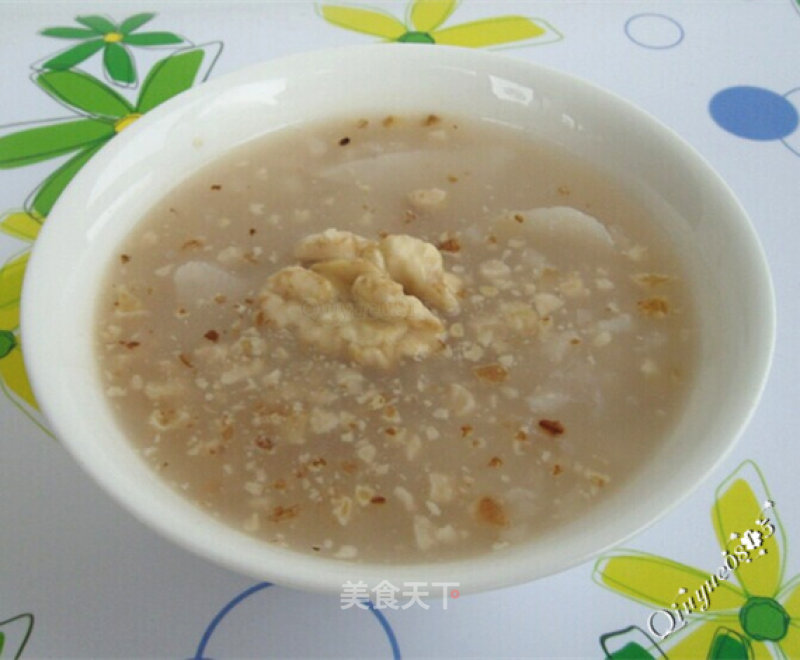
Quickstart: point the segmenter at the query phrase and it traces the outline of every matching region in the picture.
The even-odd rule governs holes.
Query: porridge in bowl
[[[498,123],[432,115],[357,118],[283,129],[242,146],[188,178],[153,208],[119,248],[109,268],[97,318],[98,360],[110,405],[145,461],[196,505],[250,535],[302,552],[352,561],[416,563],[466,558],[518,544],[583,514],[647,460],[681,415],[697,353],[696,321],[679,258],[653,216],[620,185],[571,155]]]

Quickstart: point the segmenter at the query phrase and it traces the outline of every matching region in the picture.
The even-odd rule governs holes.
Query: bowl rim
[[[671,128],[625,99],[582,78],[526,60],[496,53],[451,47],[410,44],[371,44],[309,51],[257,63],[204,82],[157,107],[100,150],[69,185],[53,209],[34,246],[23,286],[20,323],[28,373],[34,394],[51,429],[86,472],[131,514],[187,550],[239,572],[306,590],[330,592],[339,590],[345,580],[359,578],[377,582],[384,576],[416,575],[430,582],[440,577],[453,581],[455,576],[470,576],[462,591],[482,591],[518,584],[566,570],[595,557],[655,524],[690,496],[728,456],[753,415],[767,381],[775,344],[775,294],[764,251],[749,217],[733,192],[704,158]],[[53,365],[43,347],[52,326],[39,299],[54,285],[48,262],[49,255],[59,248],[60,237],[79,207],[94,173],[100,172],[106,162],[125,150],[135,150],[135,136],[178,112],[193,101],[208,99],[251,80],[285,76],[288,72],[323,66],[334,76],[334,63],[366,61],[403,67],[456,65],[482,71],[510,70],[529,78],[549,80],[596,95],[601,102],[621,110],[667,140],[677,153],[700,167],[737,212],[734,222],[745,233],[751,267],[758,280],[755,285],[762,296],[758,370],[750,379],[745,396],[749,405],[731,425],[733,431],[715,454],[717,458],[699,470],[677,496],[643,523],[623,529],[597,546],[564,555],[554,567],[535,566],[521,552],[492,564],[500,555],[437,563],[415,564],[356,564],[307,556],[260,543],[262,556],[269,555],[270,561],[258,560],[251,543],[247,552],[235,556],[230,547],[240,550],[247,544],[238,538],[242,533],[225,525],[229,533],[222,543],[208,544],[203,522],[171,519],[128,499],[118,488],[113,466],[92,452],[90,444],[74,434],[75,426],[66,418],[76,412],[64,410],[64,392],[54,389]]]

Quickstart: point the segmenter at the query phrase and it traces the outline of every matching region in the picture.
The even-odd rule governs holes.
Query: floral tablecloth
[[[401,0],[229,2],[1,2],[0,13],[0,388],[0,658],[10,657],[589,657],[800,657],[800,509],[797,505],[800,421],[795,413],[798,397],[800,246],[800,127],[800,4],[795,0],[541,2],[504,0]],[[461,596],[457,589],[428,590],[433,598],[421,601],[399,584],[392,600],[375,593],[367,603],[356,591],[326,596],[296,592],[228,572],[172,546],[120,510],[79,469],[48,432],[25,379],[18,325],[20,289],[29,252],[43,222],[69,180],[103,145],[148,111],[185,89],[250,63],[308,49],[382,41],[416,42],[498,50],[584,77],[636,102],[685,137],[716,167],[742,200],[760,234],[772,268],[779,307],[778,341],[773,368],[761,405],[735,451],[701,488],[652,528],[596,561],[535,583],[481,595]],[[676,498],[682,491],[681,473],[674,474]]]

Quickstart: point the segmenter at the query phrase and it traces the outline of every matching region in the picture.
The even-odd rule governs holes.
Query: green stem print
[[[333,25],[392,42],[448,45],[475,48],[506,46],[516,47],[549,43],[561,40],[563,36],[552,26],[544,20],[515,15],[498,16],[445,27],[444,24],[456,10],[459,4],[458,0],[412,0],[407,7],[405,21],[401,21],[391,14],[380,9],[359,7],[354,5],[324,2],[318,5],[318,11],[322,18]]]
[[[668,658],[769,658],[800,657],[800,574],[787,581],[784,577],[786,554],[785,536],[762,474],[754,463],[746,461],[719,486],[712,510],[712,522],[721,552],[720,563],[710,570],[701,570],[652,554],[620,550],[599,558],[593,575],[597,583],[645,606],[635,639],[624,637],[633,627],[600,636],[601,646],[609,658],[661,658],[661,648]],[[611,651],[608,641],[617,636],[626,643]]]
[[[0,621],[0,658],[12,658],[16,660],[21,657],[33,631],[34,625],[34,615],[29,613],[24,613],[2,621]]]
[[[653,660],[666,657],[656,641],[644,630],[638,626],[629,626],[625,628],[601,635],[599,641],[605,658],[612,658],[616,660]]]
[[[79,43],[35,66],[32,81],[54,101],[68,109],[71,115],[62,118],[0,127],[0,169],[22,168],[37,163],[56,161],[57,165],[33,190],[21,207],[0,214],[0,231],[27,245],[0,267],[0,387],[7,397],[36,424],[46,431],[25,372],[19,325],[19,309],[22,284],[30,249],[55,203],[74,176],[103,146],[149,111],[208,77],[221,51],[222,43],[190,45],[170,53],[149,68],[138,91],[129,89],[137,81],[136,68],[129,47],[163,47],[191,43],[171,32],[139,32],[140,28],[156,16],[152,13],[139,13],[118,23],[102,16],[80,16],[75,19],[82,27],[56,27],[43,30],[44,35],[64,39],[78,39]],[[103,66],[111,84],[73,67],[103,50]]]
[[[185,42],[183,38],[171,32],[137,32],[140,28],[155,17],[155,13],[141,13],[129,17],[118,24],[101,15],[80,16],[75,19],[82,27],[59,27],[47,28],[41,31],[42,35],[62,39],[77,40],[78,43],[49,58],[41,65],[43,69],[62,70],[71,69],[102,50],[104,72],[112,82],[127,85],[134,85],[137,81],[137,70],[129,47],[155,47],[172,46]]]

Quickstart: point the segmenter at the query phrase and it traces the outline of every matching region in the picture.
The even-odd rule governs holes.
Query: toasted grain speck
[[[282,522],[296,517],[299,512],[299,505],[293,505],[288,507],[280,506],[280,505],[273,508],[268,518],[271,522]]]
[[[449,238],[439,243],[437,246],[440,251],[447,252],[456,253],[460,251],[461,247],[460,243],[457,238]]]
[[[669,312],[669,305],[667,300],[662,297],[654,297],[638,301],[637,306],[641,314],[653,318],[664,318]]]
[[[541,419],[538,423],[539,427],[541,428],[549,434],[555,436],[563,434],[565,432],[565,428],[561,422],[557,420]]]
[[[202,248],[204,245],[204,241],[201,239],[189,239],[182,244],[181,249],[184,250],[193,250]]]
[[[478,519],[483,522],[497,526],[507,526],[509,521],[506,513],[502,505],[492,497],[484,496],[478,501],[476,509]]]
[[[498,364],[490,364],[474,368],[473,372],[478,379],[492,383],[497,383],[504,382],[508,376],[507,370]]]
[[[655,287],[662,285],[670,281],[670,277],[662,274],[654,273],[637,273],[631,277],[635,283],[644,288]]]

